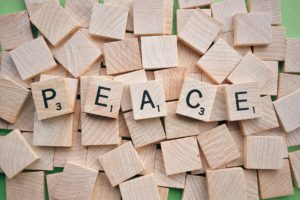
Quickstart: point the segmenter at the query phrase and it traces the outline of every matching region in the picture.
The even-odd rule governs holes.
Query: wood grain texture
[[[187,175],[186,180],[185,186],[182,199],[185,200],[191,200],[189,199],[198,200],[206,200],[208,199],[208,195],[206,178],[204,177],[197,176],[191,175]]]
[[[217,90],[213,106],[211,116],[209,121],[222,121],[227,120],[226,106],[224,92],[224,88],[227,86],[224,84],[222,85],[217,85]]]
[[[56,173],[52,174],[48,174],[46,177],[46,181],[47,185],[48,193],[49,200],[55,200],[54,196],[55,194],[56,186],[60,176],[61,176],[62,173]]]
[[[212,0],[179,0],[179,7],[182,8],[193,8],[201,6],[206,6],[211,4],[212,2]]]
[[[24,0],[25,5],[28,12],[29,16],[31,16],[37,11],[46,3],[51,1],[54,2],[59,3],[59,1],[57,0]]]
[[[119,112],[118,120],[119,126],[119,136],[122,137],[130,137],[130,135],[128,127],[125,120],[124,115],[122,112]]]
[[[190,72],[196,72],[198,73],[200,71],[196,65],[197,61],[202,57],[197,52],[190,48],[182,42],[181,41],[177,41],[178,60],[178,67],[185,67],[189,68]]]
[[[226,166],[227,168],[234,167],[243,166],[244,164],[244,136],[243,136],[241,131],[239,130],[229,130],[230,134],[233,139],[238,150],[240,154],[240,156],[236,159],[227,163]]]
[[[168,198],[169,188],[159,187],[158,186],[158,190],[160,195],[160,199],[163,200],[167,200]]]
[[[277,95],[278,87],[278,77],[279,79],[278,70],[278,62],[276,61],[263,61],[268,68],[272,71],[272,75],[270,79],[263,84],[260,89],[261,96],[262,95],[268,95],[275,96]]]
[[[298,91],[296,90],[300,90],[299,89],[298,85],[300,84],[300,76],[292,74],[281,73],[279,74],[278,87],[278,93],[277,98],[279,99],[292,93]]]
[[[293,179],[297,188],[300,188],[300,164],[299,166],[300,160],[300,151],[298,150],[299,151],[292,152],[288,154],[291,168],[293,177]]]
[[[173,26],[173,13],[174,1],[172,0],[165,0],[164,3],[164,29],[165,29],[164,33],[170,35],[172,34]]]
[[[280,0],[250,0],[249,3],[250,13],[265,12],[270,13],[271,15],[271,19],[272,25],[277,25],[281,24],[282,20],[281,19],[281,9]]]
[[[293,72],[291,73],[297,72],[295,73],[300,72],[299,63],[300,65],[298,58],[300,54],[300,40],[298,39],[286,39],[286,46],[285,59],[285,63],[283,69],[284,72]]]
[[[76,132],[80,130],[81,130],[81,106],[80,106],[81,104],[80,99],[76,99],[74,111],[74,118],[73,127],[73,131]]]
[[[295,130],[290,132],[287,134],[286,135],[287,145],[288,147],[300,145],[300,128],[299,128]]]
[[[138,148],[136,150],[145,168],[145,169],[141,174],[141,175],[145,175],[150,174],[154,172],[155,165],[156,151],[156,144],[151,144],[146,146]]]
[[[244,169],[245,183],[246,184],[247,200],[259,200],[259,195],[258,182],[257,171],[255,170],[248,170]]]
[[[177,9],[176,12],[177,16],[176,14],[177,31],[177,33],[181,33],[180,32],[186,23],[187,21],[196,9]]]

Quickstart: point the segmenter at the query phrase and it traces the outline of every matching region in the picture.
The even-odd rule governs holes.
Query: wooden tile
[[[22,11],[20,12],[13,13],[2,15],[0,17],[0,26],[2,27],[0,31],[0,45],[3,51],[4,50],[9,50],[14,49],[23,44],[29,41],[33,40],[30,24],[27,11]]]
[[[68,71],[61,65],[59,63],[56,67],[49,71],[44,72],[40,75],[49,75],[63,77],[67,77]]]
[[[200,145],[200,147],[211,169],[215,169],[221,166],[222,165],[227,163],[240,157],[240,154],[236,144],[228,129],[226,125],[221,125],[217,127],[206,132],[200,134],[197,138]]]
[[[300,160],[300,151],[298,151],[300,150],[289,153],[289,159],[291,167],[293,177],[294,181],[295,184],[298,189],[300,186],[300,170],[299,166]]]
[[[27,142],[25,138],[22,135],[20,131],[16,129],[0,140],[0,153],[1,155],[0,160],[0,164],[1,168],[5,174],[8,178],[12,178],[35,161],[40,158],[34,151]]]
[[[134,119],[137,120],[143,119],[154,118],[165,116],[166,116],[167,112],[166,111],[166,106],[163,86],[163,82],[158,80],[154,80],[156,81],[150,81],[137,83],[133,83],[130,85],[130,89],[133,111]]]
[[[173,13],[174,1],[172,0],[165,0],[164,5],[164,29],[165,29],[164,33],[167,34],[171,35],[172,34],[173,26]]]
[[[114,41],[114,40],[106,38],[99,37],[92,35],[89,33],[89,29],[84,28],[80,28],[79,31],[82,31],[80,32],[84,33],[85,37],[87,38],[94,44],[103,52],[103,46],[105,43]],[[101,62],[105,61],[104,60],[103,57],[100,58],[102,59]]]
[[[64,167],[68,161],[76,163],[80,165],[84,166],[86,161],[87,155],[87,147],[84,147],[81,142],[81,133],[79,132],[74,132],[72,136],[72,147],[67,148],[65,147],[57,147],[55,148],[54,161],[54,167]]]
[[[245,160],[244,164],[245,168],[250,169],[281,169],[283,166],[283,141],[282,137],[276,136],[247,136],[245,139]]]
[[[189,68],[190,72],[197,73],[201,73],[199,69],[196,65],[197,61],[201,58],[201,55],[197,53],[197,52],[190,48],[182,42],[180,41],[177,42],[178,60],[178,66],[181,67],[185,67]]]
[[[209,121],[222,121],[227,120],[226,107],[224,92],[226,85],[224,84],[222,85],[217,85],[217,90],[213,106],[211,116]]]
[[[289,72],[294,73],[300,72],[299,62],[298,58],[300,54],[300,40],[298,39],[286,39],[286,44],[285,59],[285,63],[283,69],[284,72]]]
[[[31,16],[38,10],[46,3],[51,1],[54,2],[59,3],[59,1],[57,0],[24,0],[25,5],[28,12],[29,16]]]
[[[53,46],[56,46],[66,38],[70,34],[75,31],[78,27],[75,21],[73,21],[72,17],[68,15],[68,14],[58,3],[53,1],[48,1],[50,2],[45,3],[42,7],[31,16],[30,20],[47,39]],[[60,19],[65,19],[63,20]]]
[[[277,98],[279,99],[292,93],[298,91],[296,90],[300,90],[299,89],[298,85],[300,84],[300,76],[294,74],[290,74],[280,73],[278,83],[279,81],[278,88],[278,93]]]
[[[258,182],[257,171],[255,170],[248,170],[244,169],[244,173],[246,188],[247,196],[247,200],[259,200],[259,195]]]
[[[145,170],[140,174],[145,175],[150,174],[154,172],[155,165],[156,151],[156,144],[151,144],[146,146],[138,148],[136,150],[145,168]]]
[[[259,181],[260,193],[260,197],[264,199],[267,198],[280,197],[284,196],[293,195],[294,194],[292,181],[289,162],[286,158],[283,163],[283,168],[278,170],[259,170],[258,173]]]
[[[268,68],[272,71],[272,75],[271,79],[270,79],[261,86],[260,91],[261,95],[270,95],[275,96],[277,95],[278,85],[278,62],[276,61],[263,61]]]
[[[259,87],[257,83],[255,82],[251,82],[247,83],[243,83],[225,86],[225,100],[226,104],[227,118],[229,121],[233,121],[251,119],[262,117],[263,115],[262,107],[260,101]]]
[[[204,12],[200,10],[196,10],[187,21],[183,29],[179,32],[178,37],[181,40],[187,45],[196,51],[201,54],[204,54],[207,50],[213,41],[221,30],[222,26],[219,22],[215,20]]]
[[[161,146],[162,150],[166,173],[167,175],[171,175],[194,170],[201,169],[202,166],[201,163],[199,152],[199,150],[196,137],[186,137],[188,138],[179,139],[163,142],[161,142]]]
[[[162,80],[163,82],[164,90],[166,101],[175,100],[179,99],[180,94],[182,86],[183,83],[185,78],[187,78],[189,71],[189,69],[185,67],[183,68],[174,68],[170,69],[160,70],[154,72],[155,80]]]
[[[74,116],[73,131],[77,132],[77,131],[81,130],[81,106],[80,106],[81,104],[80,99],[77,99],[75,103]]]
[[[176,67],[178,66],[178,62],[177,41],[177,37],[173,35],[174,36],[157,36],[145,37],[141,37],[141,46],[142,58],[143,68],[148,70],[151,69],[158,69]]]
[[[225,0],[227,1],[219,2],[211,4],[211,9],[213,17],[217,20],[223,24],[222,32],[226,32],[231,31],[234,29],[233,24],[233,18],[235,14],[240,13],[247,13],[247,9],[245,1],[241,0]]]
[[[201,6],[206,6],[211,4],[212,2],[212,0],[179,0],[179,7],[182,8],[193,8]]]
[[[243,166],[244,164],[244,137],[241,131],[239,130],[229,130],[230,134],[234,141],[239,153],[240,153],[240,156],[236,159],[227,163],[226,166],[227,168],[234,167]]]
[[[119,136],[122,137],[130,137],[130,135],[128,127],[125,120],[124,115],[122,112],[120,112],[118,117],[119,129]]]
[[[219,84],[221,84],[231,72],[235,68],[242,58],[235,50],[222,39],[218,39],[214,44],[202,58],[197,62],[197,66],[207,75],[214,81]]]
[[[204,83],[194,79],[189,78],[184,80],[184,82],[182,87],[180,96],[176,111],[176,113],[182,115],[196,119],[205,121],[209,121],[217,90],[217,88],[216,87],[209,84]]]
[[[127,142],[113,150],[105,154],[99,158],[99,160],[104,169],[105,172],[112,186],[115,186],[140,173],[145,169],[138,155],[131,142]]]
[[[164,34],[165,30],[165,14],[164,10],[165,6],[164,4],[164,0],[136,0],[134,1],[133,2],[133,18],[134,34],[137,35],[160,35]]]
[[[288,147],[300,145],[300,128],[297,129],[288,133],[286,133],[286,137],[287,145]]]
[[[271,17],[272,16],[268,13],[250,13],[246,14],[236,14],[234,17],[234,46],[254,46],[267,45],[272,43]]]
[[[61,177],[62,172],[59,173],[49,174],[46,176],[46,181],[47,185],[48,193],[49,200],[55,200],[54,196],[55,194],[57,183],[59,179],[60,175]]]
[[[281,9],[280,0],[250,0],[249,3],[250,13],[265,12],[270,13],[271,15],[271,19],[272,25],[276,25],[281,24]]]
[[[204,177],[191,175],[187,175],[186,180],[185,186],[182,199],[185,200],[193,199],[196,200],[204,200],[208,199],[208,195],[206,178]]]
[[[128,113],[124,113],[124,117],[133,143],[136,148],[141,147],[158,142],[166,138],[165,133],[163,127],[159,118],[155,118],[139,120],[134,120],[134,114],[131,112],[126,112]]]
[[[177,16],[176,14],[177,19],[176,17],[177,27],[177,34],[180,33],[180,32],[185,25],[188,20],[193,13],[196,9],[178,9],[176,10]]]
[[[55,193],[55,199],[89,199],[93,191],[93,188],[95,184],[98,173],[97,171],[87,168],[81,166],[70,162],[69,162],[65,165],[64,170],[58,180]]]
[[[69,114],[53,118],[47,119],[42,121],[37,119],[37,115],[35,113],[34,120],[33,140],[33,144],[36,146],[42,146],[63,147],[71,147],[72,145],[72,136],[73,128],[74,116],[73,114]]]
[[[159,187],[158,186],[158,190],[160,195],[160,199],[163,200],[167,200],[168,198],[169,188]]]
[[[98,4],[95,4],[92,11],[91,19],[89,29],[89,33],[96,36],[106,38],[112,39],[123,40],[125,36],[126,26],[127,22],[128,12],[126,9],[118,7]]]
[[[45,200],[45,189],[44,176],[44,172],[39,171],[41,172],[33,172],[21,173],[17,176],[11,179],[6,179],[6,198],[7,200],[28,199],[36,199]]]
[[[11,123],[15,123],[21,111],[24,104],[28,98],[30,91],[22,86],[18,84],[13,81],[6,78],[0,77],[0,118],[4,119],[6,121]]]
[[[128,39],[120,41],[105,43],[103,47],[107,72],[109,75],[114,74],[118,74],[126,72],[134,71],[135,70],[142,69],[141,55],[140,50],[139,43],[137,38],[132,38],[134,39]]]
[[[80,76],[97,76],[101,75],[102,72],[105,71],[105,75],[107,75],[106,70],[106,68],[101,68],[101,65],[104,58],[103,57],[102,55],[101,57],[96,60],[87,70],[88,71],[84,71],[86,72]]]

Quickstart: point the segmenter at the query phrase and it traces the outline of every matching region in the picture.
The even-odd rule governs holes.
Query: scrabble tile
[[[96,35],[92,35],[89,33],[89,29],[84,28],[80,28],[79,31],[82,31],[80,32],[84,33],[85,37],[87,38],[94,44],[103,52],[103,46],[105,43],[115,41],[112,39],[105,38],[94,36]],[[102,59],[101,62],[103,62],[104,61],[103,57],[100,58]]]
[[[85,27],[86,29],[89,25],[90,20],[92,11],[92,9],[95,3],[97,3],[97,0],[87,0],[81,1],[71,0],[67,0],[65,3],[65,9],[68,14],[75,20],[80,27]]]
[[[163,82],[158,80],[154,80],[156,81],[150,81],[137,83],[133,83],[130,85],[130,89],[133,111],[134,119],[136,120],[152,118],[156,118],[159,117],[166,116],[166,108],[164,92],[163,86]]]
[[[289,147],[294,146],[300,145],[300,128],[299,128],[295,130],[290,132],[287,134],[286,135],[287,146]]]
[[[222,85],[217,85],[217,90],[213,106],[211,116],[209,121],[222,121],[227,120],[226,108],[224,92],[224,88],[227,86],[224,84]]]
[[[23,135],[27,142],[30,146],[36,153],[40,158],[32,164],[27,167],[26,168],[26,169],[35,170],[46,170],[50,171],[53,170],[53,164],[54,152],[54,148],[50,147],[38,147],[33,145],[33,133],[25,132],[23,132]]]
[[[11,179],[6,179],[6,199],[8,200],[21,199],[41,199],[41,200],[45,199],[45,193],[44,172],[40,171],[41,172],[27,172],[21,173],[17,176]]]
[[[202,6],[206,6],[211,4],[212,2],[212,0],[179,0],[179,7],[182,8],[192,8]]]
[[[272,75],[270,79],[263,84],[260,89],[261,96],[262,95],[270,95],[275,96],[277,95],[278,85],[278,62],[276,61],[263,61],[268,68],[272,71]]]
[[[76,163],[83,166],[85,164],[87,156],[87,147],[84,147],[81,142],[81,133],[79,132],[74,132],[72,136],[72,147],[67,148],[65,147],[57,147],[55,148],[54,161],[54,167],[64,167],[68,161]]]
[[[154,172],[155,163],[156,153],[156,144],[151,144],[146,146],[138,148],[136,150],[145,168],[145,170],[140,174],[145,175],[150,174]]]
[[[0,118],[1,118],[6,121],[11,123],[15,123],[21,111],[24,104],[28,98],[30,91],[22,86],[18,84],[13,81],[6,78],[0,77],[0,103],[1,101],[0,108]]]
[[[258,182],[257,171],[255,170],[248,170],[244,169],[244,173],[246,188],[247,196],[247,200],[259,200],[259,195]]]
[[[0,45],[3,51],[4,50],[9,50],[14,49],[23,44],[32,40],[33,40],[30,24],[27,11],[19,11],[21,12],[17,12],[3,15],[0,16],[0,26],[2,27],[0,31]]]
[[[296,187],[299,188],[300,186],[300,170],[299,166],[300,160],[300,152],[299,150],[294,152],[289,153],[289,159],[291,167],[293,177]]]
[[[133,20],[134,34],[137,35],[160,35],[164,34],[165,30],[165,23],[164,18],[165,20],[165,14],[164,10],[165,6],[163,0],[134,0],[133,3]]]
[[[160,195],[160,199],[163,200],[167,200],[168,198],[169,188],[159,187],[158,186],[158,190]]]
[[[1,168],[5,174],[8,178],[11,178],[15,176],[21,172],[21,171],[40,158],[34,151],[27,142],[25,138],[22,135],[20,131],[16,129],[0,140],[0,153],[1,155],[0,160],[0,164]]]
[[[184,200],[195,199],[200,200],[204,200],[208,199],[208,195],[206,179],[205,177],[196,176],[192,175],[187,175],[186,180],[185,186],[182,199]]]
[[[201,58],[201,55],[197,53],[197,52],[190,48],[182,42],[180,41],[177,42],[178,60],[178,67],[185,67],[189,68],[190,72],[199,72],[201,73],[199,69],[196,65],[197,61]]]
[[[125,120],[124,115],[122,112],[120,112],[118,117],[119,129],[119,136],[122,137],[130,137],[130,135],[128,127]]]
[[[165,0],[164,9],[164,33],[167,34],[171,35],[172,34],[173,26],[173,13],[174,1],[172,0]]]
[[[197,66],[216,83],[221,84],[231,72],[238,64],[242,58],[235,50],[222,39],[218,39],[215,43],[201,59],[197,62]]]
[[[146,74],[144,70],[140,70],[136,71],[120,75],[114,77],[114,81],[118,81],[123,83],[123,92],[121,102],[121,108],[123,112],[124,112],[128,111],[132,109],[132,104],[130,92],[130,85],[133,83],[144,82],[148,81],[147,80]]]
[[[138,155],[131,142],[126,142],[115,149],[105,154],[99,158],[99,160],[104,169],[105,172],[110,182],[113,187],[140,173],[145,169]]]
[[[245,160],[244,164],[245,168],[250,169],[281,169],[283,166],[283,158],[282,154],[283,148],[283,141],[282,137],[276,136],[247,136],[245,139]]]
[[[159,118],[155,118],[139,120],[134,120],[134,114],[131,112],[126,112],[128,113],[124,113],[124,117],[133,143],[136,148],[141,147],[158,142],[166,138],[165,133],[161,122]]]
[[[50,1],[46,3],[32,15],[30,19],[31,21],[49,42],[54,46],[56,46],[78,28],[75,21],[72,18],[58,3],[53,1]],[[60,20],[63,19],[65,20]]]
[[[231,31],[234,29],[233,24],[233,18],[235,14],[240,13],[247,13],[247,9],[245,1],[241,0],[226,0],[224,1],[211,4],[211,9],[213,17],[217,20],[223,24],[222,32],[226,32]]]
[[[10,52],[10,54],[13,60],[20,75],[23,80],[31,78],[45,71],[52,69],[56,66],[56,63],[43,37],[38,37],[38,38],[31,41],[27,42],[15,49]],[[29,69],[28,66],[32,66]]]
[[[60,176],[61,176],[62,172],[59,173],[49,174],[46,176],[46,181],[47,185],[48,193],[49,200],[55,200],[54,196],[55,194],[56,186]]]
[[[24,0],[25,5],[28,12],[29,16],[31,16],[38,10],[46,3],[51,1],[54,2],[59,3],[59,1],[57,0]]]
[[[240,157],[240,154],[238,150],[237,146],[226,125],[220,125],[220,126],[200,134],[197,137],[201,149],[211,169],[215,169],[221,166],[222,165],[227,163]]]
[[[229,121],[233,121],[251,119],[262,117],[263,115],[262,107],[260,101],[259,87],[257,83],[254,82],[250,83],[243,83],[225,86],[225,100],[226,104],[227,118]]]
[[[127,22],[128,12],[126,9],[118,7],[98,4],[95,4],[92,11],[91,19],[89,29],[89,33],[96,36],[106,38],[112,39],[123,40],[125,36],[126,26]]]
[[[65,165],[64,170],[58,180],[55,192],[55,199],[89,199],[93,191],[93,188],[95,184],[97,178],[98,172],[95,170],[90,169],[70,162],[69,162]]]
[[[284,64],[283,71],[286,72],[294,73],[300,72],[300,70],[298,58],[300,54],[300,40],[298,39],[286,39],[285,63]]]
[[[185,78],[188,76],[189,70],[188,68],[171,68],[173,69],[169,69],[159,70],[154,72],[155,80],[162,80],[163,82],[164,90],[166,101],[174,100],[179,99],[180,94],[182,86],[183,83]]]
[[[142,58],[143,68],[148,70],[151,69],[158,69],[176,67],[178,66],[178,62],[177,41],[177,37],[175,36],[152,36],[148,37],[141,37],[141,46]]]
[[[293,74],[280,73],[278,83],[279,81],[278,88],[278,93],[277,98],[279,99],[299,90],[298,84],[299,86],[300,82],[300,76]]]
[[[226,166],[227,168],[234,167],[243,166],[244,164],[244,137],[241,131],[239,130],[229,130],[230,134],[234,141],[240,155],[238,158],[227,163]]]
[[[68,73],[68,71],[60,64],[59,63],[56,67],[49,71],[44,72],[40,75],[47,75],[56,76],[63,77],[67,77]]]
[[[286,158],[283,162],[283,168],[278,170],[259,170],[258,173],[259,181],[260,193],[260,197],[264,199],[269,198],[286,196],[294,194],[292,181],[289,162]]]
[[[204,11],[198,10],[196,10],[190,17],[185,24],[183,29],[179,32],[178,37],[180,40],[190,47],[196,51],[201,54],[204,54],[207,50],[222,28],[222,24],[215,20],[211,17],[207,15]]]
[[[267,45],[272,43],[271,17],[272,16],[268,13],[246,13],[242,14],[236,14],[234,17],[234,46],[254,46]]]
[[[182,87],[180,96],[176,111],[176,113],[182,115],[196,119],[205,121],[209,121],[212,110],[213,105],[217,90],[217,88],[216,87],[199,81],[194,79],[189,78],[184,80],[184,82]]]
[[[167,175],[171,175],[194,170],[201,169],[202,166],[201,163],[200,157],[199,150],[196,137],[185,137],[187,138],[173,140],[164,142],[161,142],[161,148],[162,150],[165,167],[166,173]]]
[[[72,136],[73,128],[74,116],[73,114],[69,114],[53,118],[47,119],[42,121],[37,119],[37,115],[35,113],[34,120],[33,140],[33,144],[36,146],[41,146],[62,147],[71,147],[72,145]]]
[[[276,25],[281,24],[281,13],[280,0],[250,0],[249,3],[250,13],[265,12],[270,13],[271,15],[271,19],[272,25]]]
[[[176,14],[177,30],[177,34],[180,33],[180,32],[185,25],[186,22],[190,17],[196,9],[178,9],[176,10],[177,16]]]
[[[148,175],[130,180],[120,184],[120,189],[122,197],[123,200],[138,200],[142,199],[147,198],[155,200],[160,200],[160,196],[158,190],[153,174],[149,175]],[[140,188],[147,188],[146,190]]]
[[[126,72],[134,71],[135,70],[142,69],[141,55],[140,50],[139,43],[137,38],[132,38],[134,39],[128,39],[120,41],[105,43],[103,47],[107,72],[109,75],[114,74],[118,74]]]
[[[185,185],[186,174],[185,172],[172,175],[168,175],[166,174],[162,151],[158,149],[156,150],[155,165],[154,174],[155,180],[158,186],[164,187],[168,187],[175,188],[183,189]]]

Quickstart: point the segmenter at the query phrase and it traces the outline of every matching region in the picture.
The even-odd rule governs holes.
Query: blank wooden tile
[[[142,58],[143,68],[146,69],[158,69],[176,67],[178,66],[178,62],[177,41],[177,37],[175,36],[152,36],[150,37],[141,37],[141,46]]]
[[[300,40],[298,39],[286,39],[286,44],[285,59],[285,63],[283,69],[284,72],[288,72],[295,73],[300,72],[299,61],[298,59],[300,54]]]
[[[136,150],[145,168],[145,169],[141,174],[141,175],[145,175],[150,174],[154,172],[155,165],[156,151],[156,144],[151,144],[146,146],[138,148]]]
[[[0,16],[0,26],[2,27],[0,31],[0,45],[3,51],[4,50],[9,50],[14,49],[19,46],[29,41],[33,40],[30,24],[27,11],[19,11],[21,12],[17,12],[3,15]]]
[[[263,116],[262,107],[260,101],[259,87],[257,83],[255,82],[249,83],[244,83],[229,85],[225,87],[225,98],[227,115],[227,119],[230,121],[234,121],[241,120],[258,118]]]
[[[244,164],[245,168],[250,169],[281,169],[283,166],[283,141],[282,137],[276,136],[247,136],[245,139],[245,162]]]
[[[93,188],[95,184],[98,173],[96,170],[93,170],[74,163],[69,162],[65,165],[64,170],[58,180],[55,192],[55,199],[79,199],[89,199],[93,191]]]
[[[52,1],[58,3],[60,2],[57,0],[24,0],[25,5],[28,12],[29,16],[31,16],[38,10],[46,3]]]
[[[272,71],[272,77],[266,82],[261,86],[260,91],[261,95],[270,95],[275,96],[277,95],[278,85],[278,62],[276,61],[263,61],[268,68]]]
[[[44,176],[44,172],[40,171],[41,172],[27,172],[21,173],[17,176],[11,179],[6,179],[6,199],[9,200],[18,200],[25,199],[32,200],[37,199],[44,200],[45,198],[45,189]]]
[[[196,51],[201,54],[204,54],[207,50],[213,41],[221,30],[222,26],[222,24],[215,20],[211,17],[207,15],[204,11],[200,10],[196,10],[190,17],[185,24],[183,29],[179,32],[178,37],[181,41],[182,41],[187,45]]]
[[[234,45],[237,46],[255,46],[266,45],[271,44],[272,40],[271,19],[271,15],[268,13],[250,13],[246,14],[236,14],[234,17]]]
[[[134,0],[133,3],[133,20],[134,34],[137,35],[161,35],[165,33],[165,21],[164,0]]]
[[[201,6],[206,6],[211,4],[212,2],[212,0],[179,0],[179,7],[182,8],[193,8]]]
[[[244,173],[242,168],[233,168],[231,169],[224,169],[212,171],[208,171],[207,174],[208,193],[209,199],[214,200],[247,200],[247,195],[245,181]],[[226,188],[225,190],[223,189]]]
[[[286,158],[283,162],[283,168],[278,170],[259,170],[258,173],[259,181],[260,193],[260,197],[264,199],[269,198],[280,197],[284,196],[293,195],[294,194],[292,181],[289,162]]]
[[[291,167],[293,177],[296,187],[299,188],[300,186],[300,170],[299,166],[300,160],[300,151],[298,150],[299,151],[295,151],[288,154]]]
[[[0,160],[0,164],[1,168],[5,174],[8,178],[12,178],[39,158],[39,157],[30,146],[22,135],[20,131],[16,129],[0,140],[0,153],[1,155]]]
[[[120,41],[105,43],[103,47],[104,54],[105,58],[105,62],[107,70],[108,75],[114,74],[118,74],[132,71],[137,70],[142,68],[141,56],[139,44],[137,37],[132,39],[128,39]]]
[[[245,183],[246,184],[247,200],[259,200],[258,182],[257,171],[255,170],[248,170],[244,169]]]
[[[280,0],[250,0],[249,3],[250,13],[265,12],[270,13],[271,15],[271,19],[272,25],[276,25],[281,24],[281,9]]]
[[[185,200],[191,200],[189,199],[198,200],[204,200],[208,199],[208,195],[206,178],[204,177],[191,175],[187,175],[186,180],[185,186],[182,199]]]
[[[196,9],[178,9],[176,10],[177,16],[176,14],[177,19],[176,17],[177,27],[177,34],[180,33],[180,32],[186,23],[186,22],[190,17]]]
[[[238,158],[227,163],[226,166],[227,168],[234,167],[243,166],[244,164],[244,136],[240,130],[229,130],[230,134],[233,139],[238,150],[240,154],[240,156]]]
[[[286,135],[287,146],[289,147],[294,146],[300,145],[300,128],[295,129],[297,130],[292,131],[287,134]]]
[[[166,173],[167,175],[171,175],[194,170],[201,169],[202,166],[201,163],[199,152],[199,150],[196,137],[186,137],[188,138],[179,139],[163,142],[161,142],[161,146],[162,150]]]
[[[194,79],[189,78],[184,80],[184,82],[182,87],[180,96],[176,111],[176,113],[182,115],[196,119],[205,121],[209,121],[212,110],[213,105],[217,90],[218,89],[214,86],[209,84],[204,83]]]
[[[30,20],[53,46],[56,46],[78,28],[75,21],[72,18],[58,3],[53,1],[48,1],[50,2],[45,3],[42,7],[31,16]]]
[[[172,0],[165,0],[164,9],[164,24],[165,34],[169,34],[170,35],[172,34],[173,26],[173,13],[174,1]]]
[[[167,200],[168,198],[169,188],[159,187],[158,186],[158,190],[160,195],[160,199],[163,200]]]
[[[199,73],[199,72],[201,73],[199,69],[196,65],[197,62],[201,57],[202,56],[179,40],[177,43],[178,59],[178,66],[181,67],[185,67],[189,68],[190,72]]]
[[[119,136],[122,137],[130,137],[130,135],[128,127],[125,120],[124,116],[122,112],[119,112],[118,120],[119,128]]]
[[[225,84],[221,85],[217,85],[217,91],[214,102],[211,115],[209,121],[222,121],[227,120],[226,106],[225,102],[224,89],[226,86]]]
[[[299,90],[299,87],[298,87],[300,83],[300,76],[293,74],[280,73],[278,83],[279,81],[278,88],[278,93],[277,98],[279,99],[290,94]]]
[[[47,185],[48,193],[49,200],[55,200],[55,198],[54,197],[57,183],[59,180],[60,175],[61,177],[62,172],[59,173],[49,174],[46,176],[46,181]]]
[[[115,186],[140,173],[145,169],[138,155],[131,142],[127,142],[113,150],[105,154],[99,158],[99,160],[104,169],[105,172],[112,186]]]

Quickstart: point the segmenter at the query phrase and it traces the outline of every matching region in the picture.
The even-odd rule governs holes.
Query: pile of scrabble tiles
[[[296,188],[300,186],[300,151],[288,153],[287,147],[300,145],[300,77],[294,74],[300,72],[300,39],[286,39],[285,28],[281,25],[280,0],[250,0],[248,10],[244,0],[227,0],[217,3],[207,0],[179,0],[177,19],[173,21],[174,0],[105,0],[103,5],[94,0],[66,0],[64,8],[55,0],[25,0],[27,10],[0,16],[0,44],[2,49],[0,75],[0,128],[12,130],[9,134],[0,138],[0,167],[6,176],[6,195],[8,200],[34,200],[45,199],[46,183],[50,200],[152,200],[167,199],[169,188],[183,189],[183,200],[254,200],[293,195],[292,174]],[[63,172],[50,174],[54,167],[63,167]],[[283,62],[283,72],[278,74],[278,62]],[[38,37],[33,37],[31,26],[36,28]],[[177,26],[177,35],[172,35],[173,24]]]

